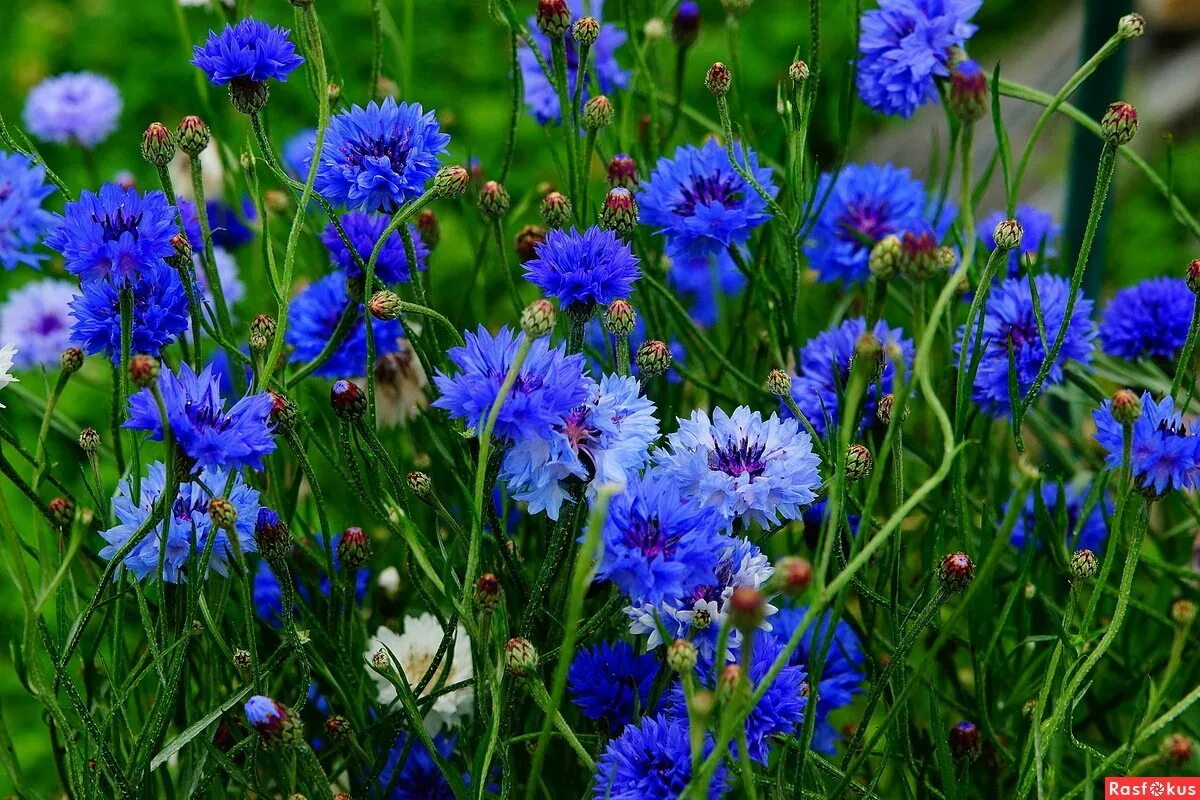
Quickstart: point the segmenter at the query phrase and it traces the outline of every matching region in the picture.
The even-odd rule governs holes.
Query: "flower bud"
[[[744,633],[756,630],[765,621],[766,609],[766,604],[762,594],[758,589],[748,586],[742,586],[736,588],[730,598],[730,618],[733,626]]]
[[[612,231],[622,238],[630,236],[636,229],[639,217],[639,208],[633,195],[628,189],[617,187],[610,190],[605,199],[600,214],[600,226]]]
[[[707,720],[712,714],[715,708],[715,698],[712,692],[705,689],[699,689],[694,693],[690,703],[690,708],[695,718],[699,721]]]
[[[585,16],[576,21],[572,27],[572,37],[581,47],[590,47],[594,45],[598,39],[600,31],[600,23],[593,17],[589,16]]]
[[[742,668],[737,664],[728,664],[720,671],[717,688],[717,697],[723,703],[730,703],[734,698],[743,695],[748,688],[748,684]]]
[[[726,65],[720,62],[716,62],[709,69],[706,75],[705,82],[706,88],[716,97],[721,98],[728,94],[731,83],[731,75],[729,70]]]
[[[1101,120],[1101,129],[1103,137],[1111,144],[1115,146],[1125,145],[1132,141],[1136,134],[1138,127],[1138,113],[1132,105],[1124,102],[1117,102],[1110,105]]]
[[[539,0],[537,8],[536,20],[539,30],[548,37],[552,39],[564,37],[571,24],[571,12],[566,0]]]
[[[160,362],[152,356],[141,354],[132,357],[129,364],[129,377],[133,384],[140,388],[148,388],[157,382],[161,370]]]
[[[533,644],[525,638],[516,637],[509,640],[505,649],[505,665],[508,671],[516,677],[521,678],[527,677],[537,668],[538,660],[538,653]]]
[[[891,424],[895,399],[894,393],[886,393],[880,400],[876,411],[876,415],[879,422],[885,426]],[[911,412],[911,405],[905,408],[902,421],[907,418]]]
[[[418,471],[412,471],[407,474],[407,483],[410,490],[414,495],[423,500],[429,499],[433,497],[433,486],[429,475],[424,472]]]
[[[381,102],[390,97],[394,97],[398,96],[400,92],[400,88],[397,82],[393,79],[386,76],[380,76],[374,88],[373,96],[376,101]]]
[[[238,647],[234,652],[231,660],[234,668],[242,672],[248,671],[252,665],[252,658],[249,651]]]
[[[1191,625],[1195,619],[1197,610],[1194,602],[1185,598],[1181,598],[1173,602],[1170,610],[1172,620],[1178,625],[1182,627]]]
[[[98,450],[100,443],[100,436],[95,428],[91,427],[87,427],[82,430],[79,435],[78,442],[81,449],[86,453],[94,453]]]
[[[903,249],[900,238],[895,235],[888,235],[876,243],[872,249],[869,258],[869,269],[871,273],[881,280],[890,280],[898,274],[902,257]]]
[[[367,399],[361,388],[350,380],[340,379],[333,383],[330,396],[332,408],[337,416],[341,419],[348,422],[354,422],[362,419],[367,411]]]
[[[797,60],[790,65],[788,69],[788,75],[790,80],[797,85],[807,81],[810,75],[810,70],[807,64],[802,60]]]
[[[1142,410],[1140,398],[1133,392],[1128,389],[1121,389],[1114,393],[1111,403],[1111,412],[1114,419],[1126,427],[1132,425],[1140,418]]]
[[[974,577],[975,565],[968,555],[960,551],[946,555],[938,566],[938,578],[944,590],[948,593],[958,593],[965,589]]]
[[[1085,582],[1091,579],[1097,572],[1098,559],[1093,551],[1089,549],[1079,549],[1073,553],[1070,563],[1070,569],[1072,581],[1077,582]]]
[[[176,138],[179,149],[189,156],[195,158],[207,147],[211,139],[211,133],[205,122],[198,116],[190,115],[183,118],[178,125]]]
[[[786,556],[777,562],[771,581],[772,585],[777,591],[792,597],[798,597],[804,594],[810,586],[813,575],[811,563],[805,558],[794,556]]]
[[[302,724],[288,708],[265,696],[255,695],[245,702],[244,711],[247,722],[257,731],[268,748],[294,747],[304,743]]]
[[[583,114],[584,128],[590,131],[597,131],[612,124],[614,117],[614,110],[610,100],[604,95],[598,95],[589,99],[584,105]]]
[[[433,196],[443,199],[455,199],[464,193],[470,180],[470,173],[463,167],[459,165],[441,167],[435,177],[433,184]]]
[[[635,357],[635,362],[638,367],[641,379],[647,380],[667,372],[672,362],[672,355],[668,345],[658,340],[648,340],[638,347]]]
[[[492,573],[484,573],[476,582],[474,595],[476,606],[485,613],[491,613],[499,606],[501,597],[501,585],[497,576]]]
[[[902,236],[899,262],[901,274],[915,282],[924,282],[934,277],[945,270],[944,254],[934,234],[928,230],[920,233],[905,232]]]
[[[188,267],[192,264],[193,254],[193,249],[189,240],[185,233],[180,232],[173,235],[170,241],[174,251],[172,255],[169,256],[165,259],[169,265],[178,270]]]
[[[636,312],[628,300],[618,299],[609,304],[603,313],[602,318],[604,328],[611,334],[617,336],[629,336],[635,328],[636,322]]]
[[[143,134],[141,144],[141,152],[144,160],[156,167],[163,168],[174,158],[176,149],[174,138],[168,128],[160,122],[152,122]]]
[[[791,377],[784,371],[780,369],[774,369],[768,375],[766,382],[766,388],[771,394],[781,398],[788,396],[791,390]]]
[[[646,21],[643,27],[642,32],[645,39],[652,42],[662,39],[666,32],[665,22],[659,17],[652,17]]]
[[[686,49],[692,46],[698,38],[701,21],[700,6],[691,0],[685,0],[678,7],[672,20],[672,40],[679,49]]]
[[[1118,22],[1117,31],[1118,35],[1124,39],[1129,40],[1141,37],[1145,31],[1145,20],[1140,14],[1132,13],[1121,17]]]
[[[692,642],[685,639],[678,639],[671,642],[667,649],[666,661],[669,667],[678,674],[690,674],[697,664],[698,657],[697,648]]]
[[[496,181],[488,181],[481,188],[479,198],[479,208],[481,213],[485,218],[494,221],[499,219],[509,212],[510,204],[510,197],[504,186]]]
[[[223,530],[230,530],[234,528],[238,518],[237,508],[225,497],[214,497],[209,500],[208,507],[208,513],[214,525]]]
[[[951,753],[955,760],[972,760],[980,754],[980,735],[977,727],[974,723],[967,721],[962,721],[951,728],[948,737],[948,742]]]
[[[1195,259],[1189,263],[1186,272],[1186,281],[1189,288],[1194,294],[1200,294],[1200,259]]]
[[[540,209],[541,215],[547,226],[554,229],[560,229],[565,227],[570,223],[573,213],[572,204],[565,196],[558,192],[551,192],[544,197]]]
[[[349,570],[355,570],[365,565],[369,559],[371,552],[371,544],[368,537],[361,527],[348,527],[341,535],[338,541],[337,554],[341,566]]]
[[[619,187],[632,190],[638,187],[637,163],[630,155],[620,153],[613,156],[608,166],[607,174],[610,188]]]
[[[285,396],[277,392],[271,391],[269,395],[272,402],[272,407],[270,415],[270,420],[277,430],[282,431],[289,430],[294,424],[298,415],[295,405]]]
[[[990,90],[987,76],[974,60],[965,59],[956,66],[951,75],[949,98],[949,105],[953,113],[961,120],[968,123],[977,121],[990,112]]]
[[[886,365],[883,344],[873,332],[867,331],[857,337],[855,344],[855,350],[851,360],[851,367],[856,363],[862,364],[860,368],[865,370],[865,374],[868,381],[874,383],[882,378]]]
[[[544,242],[547,234],[547,229],[541,225],[525,225],[518,233],[515,239],[514,250],[520,262],[524,263],[533,259],[536,255],[537,247]]]
[[[368,311],[377,319],[384,321],[397,319],[400,315],[403,301],[397,294],[389,290],[379,290],[372,295],[367,304]]]
[[[416,224],[417,230],[421,240],[431,252],[435,250],[441,239],[440,222],[432,209],[423,209],[418,216]]]
[[[255,523],[254,534],[255,543],[260,554],[271,564],[279,563],[291,556],[293,548],[293,540],[287,524],[273,510],[261,506]]]
[[[1160,754],[1167,761],[1177,767],[1186,766],[1192,759],[1194,748],[1194,742],[1186,735],[1176,733],[1165,737],[1160,747]]]
[[[283,214],[290,209],[290,200],[288,195],[281,190],[275,189],[268,189],[263,192],[263,200],[265,208],[269,213],[276,214]]]
[[[261,314],[255,317],[250,327],[249,346],[252,353],[263,354],[268,350],[275,336],[277,325],[273,316]]]
[[[390,673],[393,668],[391,657],[385,649],[382,647],[372,655],[370,663],[373,669],[382,675],[386,675]]]
[[[871,474],[874,464],[872,454],[866,446],[860,443],[850,444],[847,451],[845,476],[848,481],[855,482],[861,480]]]
[[[337,742],[345,740],[351,732],[351,724],[347,718],[341,715],[334,714],[328,717],[324,724],[325,731],[330,740]]]
[[[59,496],[50,500],[47,505],[47,509],[54,525],[60,529],[64,529],[70,526],[74,518],[75,506],[70,499]]]
[[[69,374],[73,374],[81,369],[84,362],[85,356],[82,350],[76,347],[70,347],[63,351],[60,359],[61,369]]]
[[[556,321],[556,309],[550,301],[543,298],[534,301],[523,310],[521,317],[521,328],[529,337],[538,338],[548,335],[554,328]]]
[[[235,110],[248,116],[258,113],[264,108],[269,98],[269,87],[266,82],[256,81],[245,78],[236,78],[228,84],[228,92],[230,101]]]
[[[1005,219],[996,224],[993,233],[993,238],[996,248],[1005,251],[1017,250],[1022,244],[1024,233],[1021,223],[1016,219]]]

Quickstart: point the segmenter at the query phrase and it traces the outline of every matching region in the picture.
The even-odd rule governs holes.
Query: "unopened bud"
[[[206,149],[211,139],[211,133],[205,122],[198,116],[190,115],[183,118],[180,122],[177,129],[177,143],[180,149],[190,157],[196,158],[202,151]]]
[[[600,215],[600,221],[601,227],[612,231],[622,238],[630,236],[636,229],[639,218],[639,210],[638,205],[632,193],[627,189],[620,187],[613,187],[608,193],[604,201]]]
[[[938,566],[938,577],[944,589],[949,593],[961,592],[969,585],[974,576],[975,566],[969,556],[961,552],[957,552],[946,555]]]
[[[771,394],[781,398],[789,395],[791,390],[791,377],[784,371],[780,369],[776,369],[769,372],[766,382],[766,388]]]
[[[583,112],[584,125],[587,130],[594,131],[607,127],[612,124],[615,112],[611,103],[605,95],[598,95],[589,99],[585,104]]]
[[[1125,145],[1132,141],[1138,130],[1138,113],[1132,105],[1124,102],[1117,102],[1110,105],[1101,120],[1101,129],[1103,137],[1111,144],[1115,146]]]
[[[161,367],[158,359],[148,355],[140,354],[132,357],[129,363],[129,376],[132,383],[140,388],[146,388],[155,384],[159,376]]]
[[[616,336],[629,336],[635,328],[636,322],[636,312],[628,300],[618,299],[610,303],[603,313],[603,325],[608,332]]]
[[[811,563],[805,558],[794,556],[786,556],[777,563],[772,578],[772,586],[785,595],[796,597],[803,595],[811,584],[813,573]]]
[[[521,328],[529,337],[538,338],[548,335],[554,328],[556,321],[556,310],[552,302],[544,298],[540,298],[527,306],[523,311],[521,317]]]
[[[589,16],[585,16],[576,21],[572,27],[572,38],[581,46],[586,47],[590,47],[594,45],[598,39],[601,28],[599,22],[593,17]]]
[[[374,318],[384,321],[397,319],[401,313],[403,302],[397,294],[389,290],[379,290],[372,295],[367,304],[368,309]]]
[[[351,381],[342,379],[334,382],[331,388],[331,405],[335,413],[340,419],[350,422],[361,420],[367,411],[367,399],[361,388]]]
[[[1132,13],[1121,17],[1118,22],[1117,31],[1119,36],[1127,40],[1141,37],[1145,31],[1145,20],[1140,14]]]
[[[871,273],[881,280],[890,280],[898,274],[903,254],[902,242],[897,235],[888,235],[875,244],[871,251],[869,258],[869,269]]]
[[[698,655],[696,646],[690,641],[683,639],[676,639],[668,646],[666,659],[669,667],[678,674],[690,674],[697,664]]]
[[[637,163],[630,155],[620,153],[613,156],[608,166],[607,174],[610,188],[620,187],[632,190],[638,186]]]
[[[249,346],[252,353],[263,354],[268,350],[274,338],[277,327],[275,319],[271,315],[261,314],[255,317],[251,324],[249,338]]]
[[[705,85],[712,94],[719,98],[723,97],[728,94],[731,83],[731,75],[729,70],[726,65],[720,62],[716,62],[709,69],[706,75],[705,81]]]
[[[501,585],[497,576],[492,573],[485,573],[477,580],[475,588],[475,601],[480,610],[486,613],[492,613],[499,605],[501,597]]]
[[[845,475],[847,480],[853,482],[861,480],[871,474],[874,464],[873,457],[869,449],[861,443],[850,444],[847,451]]]
[[[570,222],[573,214],[572,204],[565,196],[558,192],[551,192],[544,197],[540,209],[542,217],[548,227],[555,229],[565,228]]]
[[[175,145],[174,138],[168,128],[160,122],[153,122],[148,126],[143,135],[141,143],[141,152],[144,160],[156,167],[165,167],[175,157]]]
[[[1140,418],[1142,410],[1141,400],[1135,393],[1128,389],[1121,389],[1114,393],[1111,403],[1111,412],[1114,419],[1124,426],[1131,426]]]
[[[498,220],[508,213],[510,206],[510,197],[504,186],[496,181],[488,181],[481,188],[479,198],[479,208],[482,215],[489,220]]]
[[[371,546],[369,538],[361,527],[349,527],[339,536],[337,551],[338,560],[343,567],[350,570],[355,570],[365,565],[369,559],[371,551]]]
[[[546,240],[547,228],[541,225],[525,225],[518,233],[515,239],[514,250],[520,262],[524,263],[533,259],[536,255],[537,248]]]
[[[658,340],[649,340],[640,345],[636,353],[635,362],[638,367],[640,376],[643,380],[652,378],[667,372],[672,362],[672,355],[668,345]]]
[[[86,453],[94,453],[98,450],[100,443],[100,436],[95,428],[87,427],[82,430],[79,435],[78,442],[81,449]]]
[[[995,226],[993,233],[993,238],[996,248],[1005,251],[1017,250],[1022,244],[1024,233],[1021,223],[1016,219],[1004,219]]]
[[[538,653],[533,644],[525,638],[516,637],[509,640],[505,649],[505,665],[508,671],[516,677],[523,678],[528,676],[537,668],[538,660]]]
[[[1093,577],[1097,571],[1098,561],[1094,552],[1089,549],[1078,549],[1072,556],[1070,563],[1070,569],[1072,580],[1076,582],[1085,582]]]
[[[552,39],[564,37],[571,24],[571,12],[566,0],[539,0],[537,8],[536,19],[539,30],[548,37]]]
[[[213,497],[208,504],[208,513],[214,525],[223,530],[232,530],[237,522],[238,514],[236,507],[225,497]]]
[[[443,199],[455,199],[463,194],[470,180],[470,174],[464,167],[457,165],[441,167],[434,179],[433,188],[434,196]]]

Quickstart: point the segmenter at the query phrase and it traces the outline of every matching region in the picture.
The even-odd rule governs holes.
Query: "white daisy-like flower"
[[[381,649],[387,654],[393,666],[414,690],[431,666],[443,639],[444,630],[432,614],[406,617],[403,634],[398,634],[383,626],[379,627],[366,652],[367,668],[377,684],[379,703],[388,705],[398,697],[395,686],[369,666],[372,659]],[[465,627],[458,625],[453,648],[446,653],[422,694],[427,695],[442,688],[472,678],[473,672],[469,639]],[[425,719],[426,729],[432,736],[445,728],[453,728],[472,713],[474,698],[474,687],[468,686],[438,695]]]
[[[10,383],[19,382],[19,379],[11,374],[17,349],[13,343],[0,348],[0,390]],[[0,404],[0,408],[5,408],[4,404]]]

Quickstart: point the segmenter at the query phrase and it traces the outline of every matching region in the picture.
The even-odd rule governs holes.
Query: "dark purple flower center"
[[[652,559],[659,557],[666,559],[673,557],[677,545],[680,537],[676,534],[668,534],[661,528],[659,520],[655,518],[647,518],[637,517],[632,519],[629,526],[624,532],[623,536],[625,544],[630,548],[639,550],[646,558]]]
[[[717,203],[729,209],[741,202],[742,194],[738,189],[734,176],[724,176],[718,173],[697,178],[681,189],[682,199],[671,207],[673,212],[681,216],[694,216],[697,205]]]
[[[61,317],[51,314],[46,314],[39,317],[36,321],[33,327],[33,333],[44,336],[61,330],[66,327]]]
[[[372,139],[361,138],[342,146],[342,151],[346,164],[361,170],[365,161],[369,160],[377,162],[386,159],[393,171],[398,173],[404,168],[412,148],[409,138],[410,131],[399,135],[380,136]]]
[[[539,375],[523,372],[518,374],[513,386],[512,392],[515,394],[522,394],[527,395],[541,388],[543,384],[543,380]],[[494,374],[493,378],[498,384],[502,384],[508,370],[505,371]]]
[[[102,228],[104,242],[117,241],[125,233],[130,233],[136,242],[139,236],[138,228],[143,218],[143,214],[126,215],[124,208],[118,208],[113,214],[105,214],[102,218],[93,213],[92,220]]]
[[[206,427],[221,431],[227,430],[231,423],[231,419],[226,415],[221,407],[213,403],[197,403],[189,399],[185,402],[184,409],[185,414],[192,423],[198,427]]]
[[[709,456],[709,468],[720,471],[735,478],[748,474],[751,479],[760,476],[767,466],[764,458],[765,444],[757,442],[752,443],[744,438],[736,442],[730,441],[723,446],[719,443],[714,445],[714,451]]]
[[[841,238],[847,241],[862,243],[875,243],[891,232],[889,221],[890,213],[886,204],[874,205],[865,204],[850,204],[846,209],[845,214],[838,219],[837,223]]]
[[[734,566],[732,561],[728,559],[722,559],[714,569],[716,583],[709,585],[700,585],[693,588],[691,592],[682,599],[681,605],[691,606],[698,601],[716,602],[720,600],[724,590],[733,583],[734,575]]]
[[[1181,418],[1169,417],[1160,421],[1157,428],[1158,431],[1174,435],[1180,437],[1186,437],[1189,433],[1186,425]]]
[[[595,458],[591,451],[599,438],[600,432],[590,421],[591,409],[585,406],[579,406],[571,411],[564,420],[562,427],[562,432],[566,437],[572,449],[577,455],[587,471],[587,479],[591,480],[595,474]]]

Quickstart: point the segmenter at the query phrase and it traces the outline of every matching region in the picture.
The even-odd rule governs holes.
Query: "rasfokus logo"
[[[1200,798],[1200,778],[1196,777],[1105,777],[1104,782],[1104,800],[1112,800],[1116,798]]]

